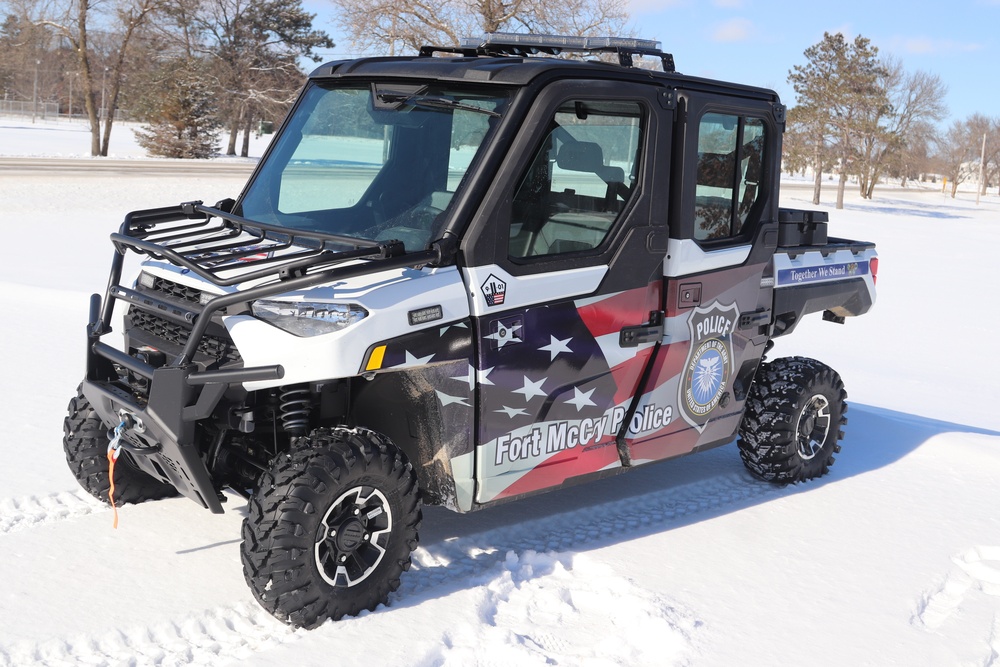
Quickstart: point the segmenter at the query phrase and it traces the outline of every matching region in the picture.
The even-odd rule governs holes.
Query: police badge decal
[[[729,386],[735,363],[732,352],[732,334],[739,316],[739,310],[735,303],[724,306],[716,302],[706,307],[698,307],[691,312],[688,319],[691,345],[683,370],[683,376],[679,386],[679,401],[681,416],[699,432],[703,431],[711,413],[718,405]]]

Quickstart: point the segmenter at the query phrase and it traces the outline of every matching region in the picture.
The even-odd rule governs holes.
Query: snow
[[[55,157],[90,157],[91,136],[89,122],[79,119],[57,118],[38,118],[33,124],[18,117],[0,117],[0,135],[4,138],[0,148],[0,156]],[[108,158],[147,158],[145,151],[137,142],[133,130],[142,127],[139,123],[119,122],[113,125],[109,143]],[[251,136],[249,156],[259,158],[269,142],[271,135]],[[220,135],[220,142],[224,143],[229,135]],[[222,160],[239,160],[240,158],[227,157]],[[241,146],[242,134],[236,146]]]
[[[0,225],[7,240],[0,252],[0,335],[7,348],[0,384],[4,402],[6,463],[0,469],[0,570],[7,573],[0,598],[0,665],[446,665],[864,665],[1000,665],[1000,413],[994,408],[1000,364],[991,335],[998,330],[994,250],[1000,238],[1000,199],[993,188],[977,207],[974,192],[962,191],[954,201],[936,186],[884,187],[870,203],[849,192],[845,211],[830,210],[832,235],[876,241],[880,255],[878,301],[871,313],[838,326],[810,316],[770,356],[802,354],[824,360],[843,376],[851,401],[843,449],[828,477],[784,488],[755,481],[744,471],[734,445],[469,515],[428,507],[412,569],[387,607],[308,632],[289,629],[258,608],[243,580],[238,549],[245,504],[233,495],[224,515],[211,515],[184,498],[124,507],[113,531],[110,509],[87,496],[70,475],[61,452],[61,417],[83,373],[83,333],[89,293],[103,290],[112,249],[107,237],[128,210],[236,195],[243,183],[241,174],[133,175],[0,169]],[[66,133],[0,118],[0,152],[9,155],[81,155]],[[811,190],[787,184],[782,204],[810,208]],[[121,157],[139,157],[119,146]]]

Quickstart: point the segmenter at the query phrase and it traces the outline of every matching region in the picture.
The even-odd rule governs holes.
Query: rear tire
[[[764,364],[758,371],[746,402],[746,408],[739,432],[738,447],[744,464],[751,473],[761,479],[777,483],[793,483],[816,478],[827,473],[841,447],[839,442],[843,437],[842,426],[846,424],[847,395],[840,377],[833,369],[815,360],[801,357],[790,357]]]
[[[70,400],[64,422],[64,450],[70,470],[82,487],[97,499],[110,505],[108,493],[110,486],[109,465],[107,454],[109,443],[108,430],[78,386],[77,395]],[[178,491],[172,486],[155,479],[136,467],[124,456],[120,456],[115,467],[115,504],[137,503],[176,496]]]
[[[411,553],[417,546],[421,511],[416,473],[403,454],[384,437],[367,429],[319,429],[299,441],[292,451],[279,456],[262,476],[249,504],[249,514],[243,524],[242,556],[246,581],[259,603],[278,619],[297,627],[314,628],[328,619],[338,620],[387,603],[389,594],[399,587],[401,574],[409,569]]]

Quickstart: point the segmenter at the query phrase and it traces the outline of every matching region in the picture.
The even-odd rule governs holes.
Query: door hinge
[[[675,110],[677,105],[676,91],[672,89],[667,89],[658,91],[658,100],[662,108],[666,110]]]
[[[662,340],[664,333],[664,311],[651,311],[648,323],[642,325],[625,327],[620,332],[620,337],[619,341],[620,347],[635,347],[641,344],[659,342]]]
[[[739,329],[743,330],[758,326],[765,324],[769,324],[771,319],[771,311],[768,309],[759,309],[755,311],[741,314],[738,323]]]

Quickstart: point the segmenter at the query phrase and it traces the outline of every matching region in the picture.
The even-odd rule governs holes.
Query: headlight
[[[339,331],[361,320],[368,315],[368,311],[355,304],[308,302],[294,302],[259,300],[252,304],[251,310],[254,316],[293,334],[304,337],[309,337]]]

